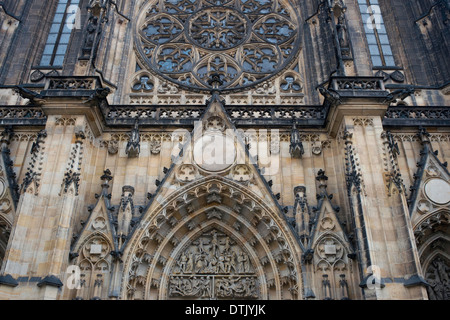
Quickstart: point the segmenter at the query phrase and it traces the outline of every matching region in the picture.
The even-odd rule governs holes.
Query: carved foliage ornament
[[[293,63],[300,44],[298,12],[288,1],[246,0],[211,1],[178,0],[152,1],[137,26],[135,42],[139,60],[149,69],[155,71],[165,79],[185,88],[210,91],[213,85],[208,82],[213,74],[220,77],[221,85],[218,89],[231,91],[261,84],[282,71]],[[138,83],[139,90],[143,86]]]

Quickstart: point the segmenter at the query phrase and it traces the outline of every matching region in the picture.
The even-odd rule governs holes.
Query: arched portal
[[[300,266],[301,250],[289,226],[273,204],[265,197],[258,196],[243,185],[219,176],[211,176],[185,186],[173,193],[164,203],[151,205],[140,226],[133,235],[124,253],[124,265],[125,271],[122,286],[122,299],[298,299],[302,298],[302,286]]]
[[[439,210],[424,216],[414,228],[414,231],[419,252],[422,269],[424,273],[424,277],[428,284],[427,291],[430,300],[450,300],[450,212],[447,210]]]

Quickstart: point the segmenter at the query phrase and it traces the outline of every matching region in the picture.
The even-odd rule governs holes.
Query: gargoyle
[[[29,100],[28,104],[31,105],[41,105],[45,102],[44,98],[41,94],[17,85],[18,86],[14,86],[14,92],[18,94],[23,98]]]
[[[415,90],[413,87],[407,87],[409,88],[399,89],[394,91],[389,94],[386,100],[386,102],[393,103],[397,102],[398,100],[402,101],[404,100],[411,95],[414,94]]]
[[[327,89],[323,87],[319,87],[318,89],[321,95],[323,95],[325,98],[325,102],[327,102],[331,104],[329,105],[335,106],[339,105],[341,103],[340,96],[338,92],[330,88],[331,89]]]

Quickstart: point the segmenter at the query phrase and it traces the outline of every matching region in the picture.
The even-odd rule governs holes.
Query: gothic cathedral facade
[[[444,0],[5,0],[0,1],[0,262],[0,299],[5,300],[96,300],[208,300],[212,299],[281,300],[450,300],[450,64],[450,1]]]

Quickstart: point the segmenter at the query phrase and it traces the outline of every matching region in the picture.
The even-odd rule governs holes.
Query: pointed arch
[[[301,249],[293,233],[280,213],[276,211],[277,207],[258,196],[243,185],[234,182],[220,176],[210,176],[199,181],[186,185],[172,194],[162,203],[156,203],[150,206],[139,227],[133,234],[131,239],[127,244],[124,254],[124,275],[122,285],[122,299],[168,299],[169,277],[179,256],[195,239],[215,228],[234,240],[239,249],[248,253],[255,268],[255,275],[260,286],[259,299],[297,299],[302,297],[302,285],[300,265]]]
[[[110,254],[114,247],[109,236],[105,233],[97,230],[80,240],[74,248],[74,252],[76,252],[78,256],[75,263],[80,268],[82,281],[81,288],[73,293],[77,295],[72,298],[83,299],[95,299],[106,298],[105,293],[102,294],[100,282],[109,282],[111,275],[112,258]]]
[[[416,238],[420,260],[425,280],[429,285],[427,288],[429,299],[434,300],[446,300],[450,299],[450,288],[449,284],[450,274],[450,211],[447,209],[439,209],[421,217],[414,226],[414,234]]]

